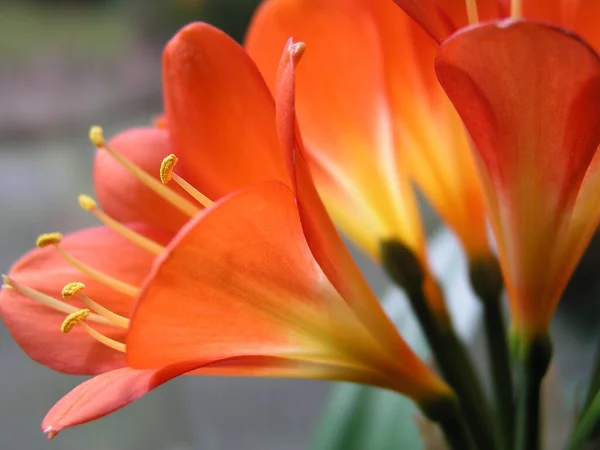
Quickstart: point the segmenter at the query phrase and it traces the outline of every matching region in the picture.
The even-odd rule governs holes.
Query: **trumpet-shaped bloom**
[[[401,392],[424,404],[439,395],[451,395],[448,387],[409,349],[381,308],[337,234],[313,186],[301,152],[302,145],[296,135],[294,108],[294,67],[304,47],[288,42],[279,68],[277,104],[252,61],[238,44],[216,29],[204,24],[192,24],[179,31],[163,52],[165,112],[158,127],[128,131],[105,144],[99,129],[93,127],[90,138],[99,148],[95,170],[96,186],[103,210],[90,197],[80,196],[80,206],[96,215],[107,226],[64,235],[53,233],[40,236],[37,247],[12,267],[0,296],[0,314],[19,345],[35,360],[62,372],[97,375],[72,390],[51,409],[41,427],[51,437],[65,428],[96,419],[123,406],[174,377],[182,374],[274,376],[345,380],[372,384]]]
[[[478,22],[508,17],[521,18],[549,23],[577,33],[582,37],[594,48],[600,48],[600,30],[597,25],[597,18],[600,13],[600,3],[594,0],[440,0],[394,0],[396,4],[412,17],[425,31],[439,43],[464,26]]]
[[[597,150],[600,140],[600,61],[592,46],[565,30],[540,23],[507,20],[472,26],[451,36],[439,47],[436,70],[441,83],[459,112],[476,145],[478,165],[484,182],[488,209],[511,302],[511,309],[517,330],[528,336],[545,333],[563,290],[600,220],[597,206],[600,189]],[[529,3],[523,2],[524,12]],[[590,2],[579,2],[582,7]]]
[[[274,74],[281,44],[291,35],[305,42],[309,49],[297,73],[297,115],[316,184],[335,222],[364,249],[377,258],[381,240],[395,239],[407,246],[425,262],[421,225],[410,180],[415,181],[444,219],[460,237],[470,257],[475,258],[489,255],[481,190],[464,128],[452,105],[437,82],[433,68],[436,45],[409,18],[389,0],[266,0],[253,19],[245,45],[271,86],[275,84]]]

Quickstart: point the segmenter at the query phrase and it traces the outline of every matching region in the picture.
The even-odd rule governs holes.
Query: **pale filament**
[[[172,176],[173,180],[189,194],[201,204],[205,207],[209,207],[213,204],[212,200],[211,200],[195,188],[185,180],[177,174],[173,173]]]
[[[59,254],[72,265],[84,274],[86,274],[95,280],[119,292],[132,297],[136,297],[139,292],[139,288],[119,280],[103,273],[80,261],[59,246],[56,242],[54,246]]]
[[[130,320],[127,318],[117,314],[113,312],[94,301],[90,297],[80,292],[77,295],[84,303],[86,306],[111,322],[111,324],[115,325],[121,328],[127,329],[129,326]]]
[[[477,3],[477,0],[466,0],[466,7],[468,20],[471,25],[475,24],[479,22]]]
[[[3,277],[3,288],[9,288],[14,290],[24,296],[39,303],[49,307],[54,310],[62,313],[69,314],[76,312],[81,309],[43,293],[23,285],[17,282],[13,279],[5,275]],[[92,312],[87,319],[100,324],[113,325],[113,321]]]
[[[520,19],[522,16],[522,0],[511,0],[511,18],[514,19]]]
[[[117,351],[125,353],[126,351],[126,345],[123,343],[110,338],[102,334],[96,330],[86,323],[82,321],[78,324],[92,337],[101,343]]]
[[[201,210],[188,200],[165,186],[158,180],[141,169],[122,155],[109,147],[104,140],[101,128],[95,126],[90,129],[90,139],[95,146],[106,151],[118,162],[145,185],[165,200],[170,203],[181,211],[189,216],[193,216]]]
[[[80,206],[85,210],[90,212],[96,216],[100,221],[137,246],[155,255],[161,254],[165,247],[138,233],[117,221],[98,208],[95,202],[89,197],[82,194],[79,198]]]

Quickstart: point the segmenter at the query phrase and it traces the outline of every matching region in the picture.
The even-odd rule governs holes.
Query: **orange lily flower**
[[[191,24],[180,31],[166,47],[163,62],[167,129],[130,130],[107,145],[96,127],[90,137],[100,149],[96,162],[96,186],[104,211],[90,197],[80,196],[81,207],[96,214],[107,226],[74,233],[64,237],[55,232],[38,238],[38,248],[23,257],[10,271],[0,296],[0,314],[17,342],[35,360],[62,372],[97,375],[71,391],[52,408],[41,425],[50,438],[66,428],[99,418],[123,406],[170,379],[182,374],[296,377],[353,381],[389,388],[409,396],[421,405],[454,394],[409,348],[372,294],[331,223],[308,175],[295,129],[294,100],[294,69],[304,45],[287,43],[280,65],[276,103],[256,67],[241,47],[220,31],[204,24]],[[161,161],[160,179],[177,181],[177,189],[169,189],[148,173],[156,172]],[[169,144],[178,151],[180,162],[175,173],[176,156],[169,155]]]
[[[417,2],[395,0],[418,20],[432,36],[444,41],[438,51],[436,69],[439,80],[460,114],[476,145],[476,158],[484,184],[488,211],[498,246],[500,260],[510,299],[514,325],[519,334],[530,338],[545,334],[564,288],[599,223],[600,177],[597,148],[600,142],[600,62],[596,50],[600,34],[590,19],[599,3],[590,1],[562,2],[513,1],[511,14],[529,19],[543,19],[574,28],[587,42],[565,29],[526,20],[507,19],[473,25],[448,37],[448,33],[466,22],[465,6],[459,19],[445,32],[438,26],[440,14],[450,17],[449,2],[423,2],[424,8],[415,9]],[[477,17],[476,7],[479,3],[470,1],[471,20]],[[424,9],[438,3],[437,15]]]
[[[305,42],[310,49],[298,70],[297,114],[316,184],[336,224],[366,251],[377,259],[381,242],[394,238],[409,247],[427,268],[421,223],[410,181],[415,181],[443,218],[459,236],[471,260],[484,259],[490,256],[481,189],[462,122],[437,81],[433,68],[436,46],[427,35],[389,0],[267,0],[259,7],[247,35],[246,47],[272,88],[275,84],[274,69],[278,60],[278,48],[290,34]]]

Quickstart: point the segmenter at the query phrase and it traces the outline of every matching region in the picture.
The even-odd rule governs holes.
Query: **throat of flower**
[[[477,0],[466,0],[466,8],[468,20],[471,25],[475,24],[479,22],[477,3]]]

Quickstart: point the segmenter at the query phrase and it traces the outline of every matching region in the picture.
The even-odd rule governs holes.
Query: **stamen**
[[[65,300],[77,294],[80,299],[85,303],[88,308],[94,311],[112,322],[112,324],[126,329],[129,327],[130,320],[113,312],[94,301],[89,297],[81,292],[85,287],[84,283],[78,282],[68,283],[63,289],[62,294]]]
[[[88,309],[82,309],[68,315],[64,320],[60,328],[62,332],[66,334],[70,332],[74,326],[82,322],[90,315],[91,311]]]
[[[511,0],[511,18],[514,19],[520,19],[522,16],[522,1],[520,0]]]
[[[53,245],[59,254],[81,272],[88,275],[97,281],[104,284],[109,287],[122,293],[133,297],[137,296],[139,289],[136,287],[112,277],[103,273],[80,261],[63,249],[58,245],[61,241],[62,237],[61,233],[48,233],[39,236],[36,243],[38,247],[44,247],[49,245]]]
[[[23,285],[6,275],[3,275],[3,288],[7,287],[13,289],[23,296],[49,307],[54,310],[67,314],[71,314],[80,310],[78,308],[58,300],[48,295]],[[97,314],[89,314],[88,320],[93,321],[97,323],[109,325],[113,324],[111,321]]]
[[[65,318],[60,328],[63,333],[69,333],[75,325],[79,325],[92,337],[101,343],[120,352],[125,352],[126,348],[125,344],[110,338],[102,334],[84,322],[90,314],[90,309],[82,309],[71,314]]]
[[[111,156],[144,184],[167,201],[186,214],[192,216],[201,211],[194,204],[177,193],[166,187],[153,177],[141,169],[122,155],[109,147],[104,140],[101,127],[93,126],[90,130],[89,136],[92,143],[98,148],[107,151]]]
[[[83,273],[86,274],[97,281],[119,292],[132,297],[136,297],[139,292],[138,288],[125,282],[119,280],[103,273],[80,261],[64,250],[58,245],[54,245],[59,254],[76,268]]]
[[[37,237],[36,244],[37,248],[42,248],[47,246],[56,244],[60,243],[63,237],[62,233],[55,232],[53,233],[49,233],[43,234]]]
[[[78,199],[81,208],[92,213],[103,223],[134,244],[144,249],[153,254],[157,255],[161,254],[164,249],[164,247],[129,228],[114,219],[98,208],[96,202],[90,197],[86,195],[80,195]]]
[[[477,0],[466,0],[466,7],[469,24],[473,25],[479,22],[477,4]]]
[[[163,184],[166,184],[173,179],[180,186],[189,194],[201,204],[206,207],[212,206],[213,202],[189,183],[173,171],[179,159],[173,154],[171,154],[164,158],[160,167],[160,179]]]

